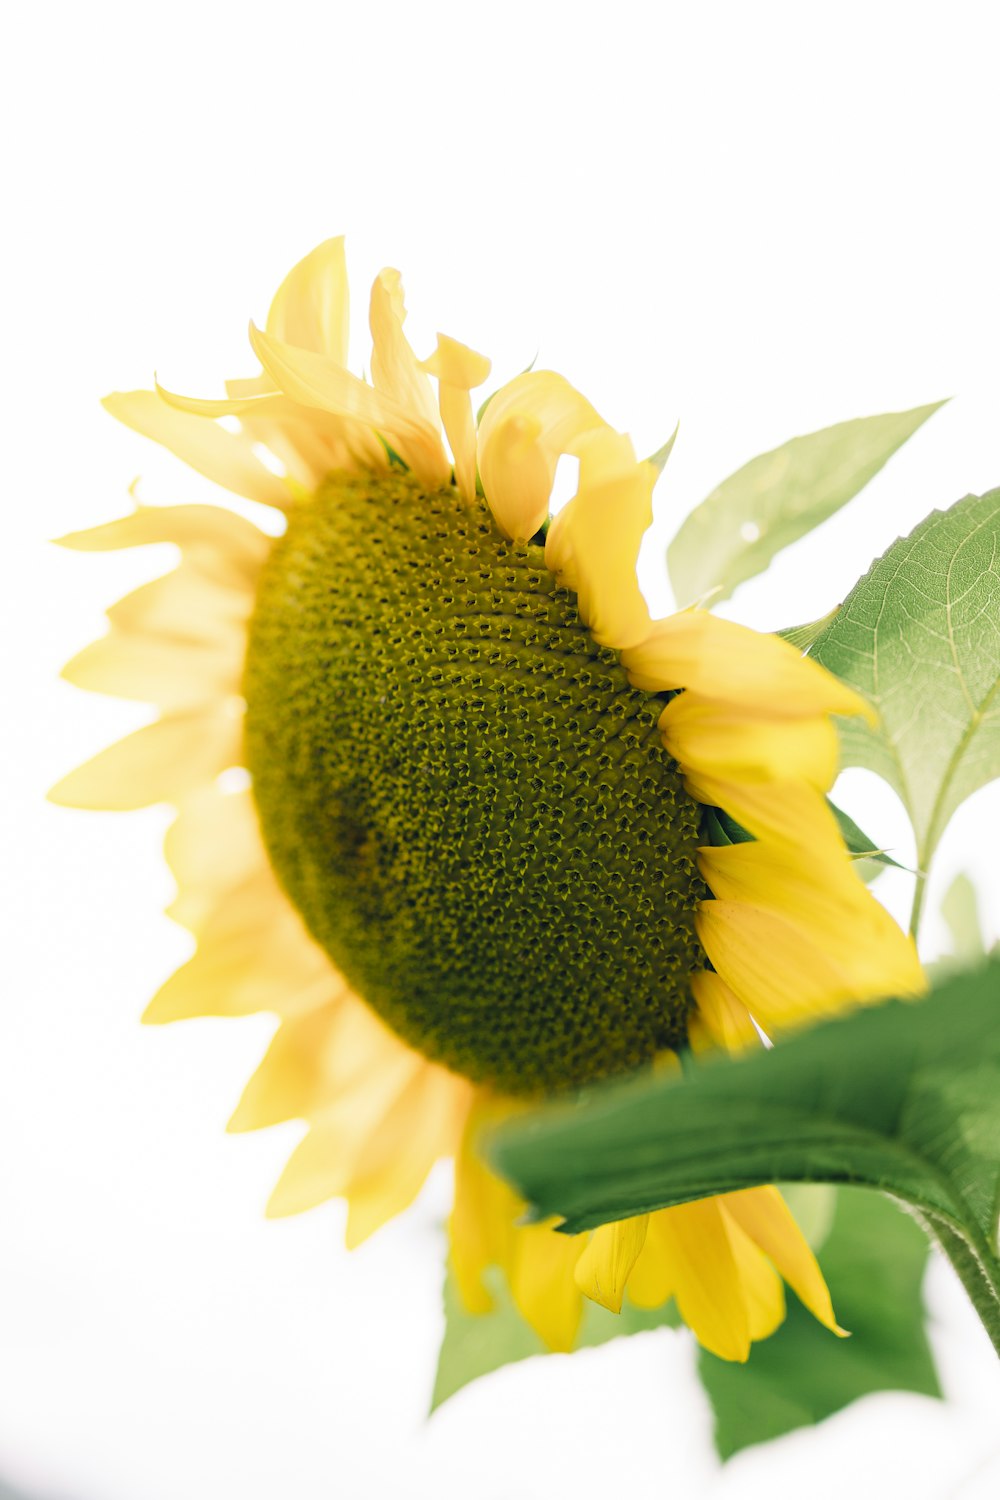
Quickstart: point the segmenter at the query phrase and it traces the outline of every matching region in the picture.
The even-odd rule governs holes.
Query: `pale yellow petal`
[[[437,349],[422,367],[439,380],[439,403],[442,422],[454,457],[456,481],[460,492],[467,501],[476,495],[476,432],[469,392],[487,378],[491,367],[489,360],[454,339],[438,333]]]
[[[145,1024],[160,1024],[201,1016],[241,1016],[267,1011],[290,1016],[315,1007],[329,995],[332,971],[326,956],[309,938],[299,917],[274,883],[269,871],[263,871],[236,888],[229,888],[208,914],[198,913],[198,946],[194,956],[168,978],[143,1013]]]
[[[524,540],[534,535],[546,518],[558,458],[565,453],[574,454],[586,432],[608,428],[594,408],[563,377],[545,370],[518,376],[493,395],[481,421],[478,437],[479,468],[485,495],[499,527],[508,536]]]
[[[272,301],[266,324],[267,332],[285,343],[326,355],[342,365],[347,365],[349,337],[349,300],[344,237],[327,239],[295,265],[285,278]]]
[[[336,1037],[336,1023],[345,985],[331,972],[327,987],[328,997],[309,1010],[281,1021],[261,1062],[246,1086],[236,1110],[226,1128],[233,1133],[255,1130],[296,1118],[307,1119],[321,1107],[325,1056]]]
[[[240,496],[282,509],[287,508],[291,498],[287,485],[257,458],[245,434],[228,432],[213,421],[178,410],[164,401],[156,391],[136,390],[111,393],[102,403],[110,414],[134,430],[162,445],[200,474]]]
[[[763,634],[694,608],[655,622],[647,639],[623,652],[622,660],[634,685],[648,691],[690,688],[711,699],[775,718],[793,718],[828,713],[872,716],[872,709],[860,696],[778,636]]]
[[[751,1047],[760,1046],[761,1040],[747,1009],[718,974],[712,971],[699,971],[691,974],[690,985],[698,1010],[690,1019],[689,1024],[699,1017],[709,1036],[716,1045],[731,1053],[739,1052]]]
[[[261,839],[250,789],[229,791],[211,782],[183,800],[165,838],[165,857],[178,885],[178,895],[168,909],[171,917],[196,933],[227,898],[230,891],[248,881],[256,882],[271,875]],[[275,896],[281,896],[274,882]]]
[[[657,475],[652,465],[637,462],[630,439],[606,426],[584,434],[578,443],[580,474],[577,492],[553,520],[546,541],[546,566],[577,595],[580,615],[599,644],[621,649],[641,639],[650,631],[650,616],[638,582],[637,565],[641,540],[652,521],[652,493]]]
[[[157,704],[164,711],[188,710],[239,693],[242,665],[241,643],[238,637],[227,643],[179,643],[166,638],[116,630],[87,647],[62,668],[62,677],[85,690]]]
[[[414,1201],[436,1160],[453,1155],[458,1146],[470,1095],[469,1085],[439,1068],[425,1066],[359,1157],[347,1191],[348,1200],[347,1247],[353,1249]]]
[[[273,545],[273,540],[244,518],[220,507],[198,505],[161,507],[140,505],[129,515],[93,528],[65,535],[58,540],[59,545],[81,551],[106,551],[153,544],[171,543],[179,547],[186,559],[217,584],[252,597],[261,569]]]
[[[429,424],[419,411],[405,407],[358,379],[328,357],[293,347],[251,326],[251,341],[264,367],[280,389],[296,401],[326,411],[345,420],[364,424],[381,435],[408,465],[422,483],[436,488],[446,483],[451,472],[435,422]]]
[[[641,1215],[633,1218],[601,1226],[592,1233],[575,1266],[575,1283],[587,1297],[616,1313],[620,1312],[629,1277],[645,1243],[649,1216]]]
[[[397,407],[410,412],[433,430],[437,425],[437,415],[430,381],[416,357],[403,330],[406,315],[401,278],[398,271],[388,268],[380,272],[373,284],[370,302],[370,327],[373,339],[372,378],[375,390],[389,398]]]
[[[829,1329],[843,1337],[844,1331],[837,1324],[827,1286],[815,1257],[778,1189],[772,1186],[763,1186],[725,1195],[721,1200],[724,1210],[768,1257],[812,1314]]]
[[[521,1314],[551,1351],[568,1352],[573,1348],[582,1314],[582,1296],[574,1279],[575,1266],[581,1252],[581,1237],[559,1234],[549,1223],[516,1227],[509,1278],[513,1300]]]
[[[132,810],[161,802],[175,802],[228,767],[240,764],[242,749],[242,719],[224,710],[172,715],[125,737],[73,771],[48,793],[50,800],[65,806],[104,810]]]

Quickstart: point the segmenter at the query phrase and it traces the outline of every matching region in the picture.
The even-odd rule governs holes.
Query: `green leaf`
[[[909,536],[894,543],[847,596],[836,620],[813,646],[812,657],[867,697],[880,715],[877,729],[859,720],[841,721],[843,764],[864,766],[878,773],[897,791],[909,814],[916,835],[918,868],[926,873],[938,842],[953,812],[968,796],[1000,773],[1000,489],[980,497],[968,496],[944,512],[933,512]]]
[[[722,482],[686,519],[666,552],[669,572],[675,596],[682,605],[711,593],[714,602],[728,597],[739,583],[763,571],[778,552],[817,526],[854,497],[894,453],[944,402],[937,402],[908,411],[847,421],[795,439],[758,457]]]
[[[877,847],[848,814],[827,798],[827,802],[836,819],[849,853],[857,860],[868,861],[903,869],[885,850]]]
[[[747,1366],[735,1365],[700,1350],[699,1373],[714,1410],[716,1449],[724,1459],[752,1444],[768,1441],[801,1426],[817,1423],[866,1394],[897,1389],[939,1398],[941,1392],[925,1331],[921,1287],[929,1246],[917,1225],[884,1196],[866,1189],[838,1189],[832,1230],[818,1256],[841,1324],[851,1331],[851,1339],[835,1339],[790,1295],[786,1320],[772,1337],[754,1347]]]
[[[487,1314],[471,1314],[465,1310],[449,1267],[444,1284],[445,1330],[439,1356],[431,1407],[432,1412],[463,1386],[505,1365],[550,1352],[514,1307],[504,1276],[496,1267],[487,1277],[495,1307]],[[662,1327],[678,1328],[680,1321],[672,1302],[653,1310],[641,1310],[626,1301],[619,1316],[587,1300],[576,1348],[597,1346],[615,1338]]]
[[[890,1002],[800,1033],[771,1050],[733,1059],[705,1055],[677,1075],[662,1074],[592,1090],[582,1101],[521,1118],[496,1133],[490,1155],[540,1216],[560,1215],[571,1232],[677,1203],[775,1181],[822,1181],[875,1186],[910,1204],[944,1246],[1000,1351],[1000,1261],[995,1250],[1000,1191],[1000,962],[989,962],[977,970],[946,979],[922,1002]]]

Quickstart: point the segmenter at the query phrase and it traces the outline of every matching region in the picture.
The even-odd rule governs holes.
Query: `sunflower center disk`
[[[407,474],[380,478],[336,476],[297,514],[269,560],[252,622],[246,677],[248,760],[266,844],[278,876],[316,939],[360,994],[408,1043],[460,1073],[512,1093],[551,1091],[635,1067],[684,1037],[689,973],[700,961],[693,909],[703,893],[695,863],[699,815],[655,729],[663,700],[632,689],[613,652],[597,647],[578,618],[574,599],[545,569],[541,547],[503,540],[484,507],[468,507],[452,489],[428,494]]]

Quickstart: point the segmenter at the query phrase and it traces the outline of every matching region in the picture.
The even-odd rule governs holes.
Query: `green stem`
[[[909,933],[915,942],[917,939],[927,881],[924,863],[919,858],[909,926]]]
[[[976,1250],[948,1224],[936,1219],[924,1223],[946,1255],[964,1287],[998,1355],[1000,1355],[1000,1262],[990,1253]]]

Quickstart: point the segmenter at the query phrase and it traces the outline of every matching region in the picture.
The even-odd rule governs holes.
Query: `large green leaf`
[[[790,1295],[786,1320],[772,1337],[754,1347],[747,1366],[734,1365],[701,1350],[698,1371],[715,1413],[715,1445],[723,1459],[750,1445],[770,1440],[798,1427],[818,1422],[868,1393],[900,1389],[938,1397],[941,1393],[925,1331],[921,1287],[929,1246],[919,1227],[883,1195],[855,1187],[838,1189],[832,1229],[818,1254],[841,1324],[851,1331],[850,1339],[835,1339]]]
[[[945,980],[922,1002],[893,1002],[815,1027],[773,1049],[736,1059],[706,1056],[677,1075],[661,1074],[594,1090],[580,1102],[522,1117],[498,1132],[491,1146],[493,1159],[541,1215],[560,1214],[573,1231],[685,1201],[773,1181],[825,1181],[875,1186],[910,1204],[943,1244],[1000,1350],[1000,1264],[995,1253],[1000,1184],[1000,963],[994,962]]]
[[[778,552],[817,526],[855,496],[893,454],[943,403],[937,402],[913,410],[847,421],[801,437],[758,457],[727,478],[689,514],[667,551],[667,563],[675,596],[683,605],[710,592],[714,602],[728,597],[738,584],[763,571]]]
[[[471,1314],[465,1311],[449,1268],[444,1285],[445,1331],[440,1349],[431,1406],[432,1411],[468,1383],[503,1366],[549,1351],[515,1308],[502,1273],[496,1269],[489,1278],[489,1287],[495,1307],[487,1314]],[[640,1310],[626,1301],[619,1316],[589,1301],[584,1303],[584,1313],[576,1348],[592,1347],[617,1338],[659,1327],[679,1327],[679,1318],[672,1302],[651,1311]]]
[[[949,818],[966,797],[1000,774],[1000,489],[979,497],[969,495],[945,512],[933,512],[908,537],[896,541],[850,592],[835,620],[814,644],[811,656],[864,694],[880,714],[877,729],[859,719],[842,722],[842,757],[845,764],[864,766],[880,774],[897,791],[911,818],[916,836],[918,865],[925,873]]]

